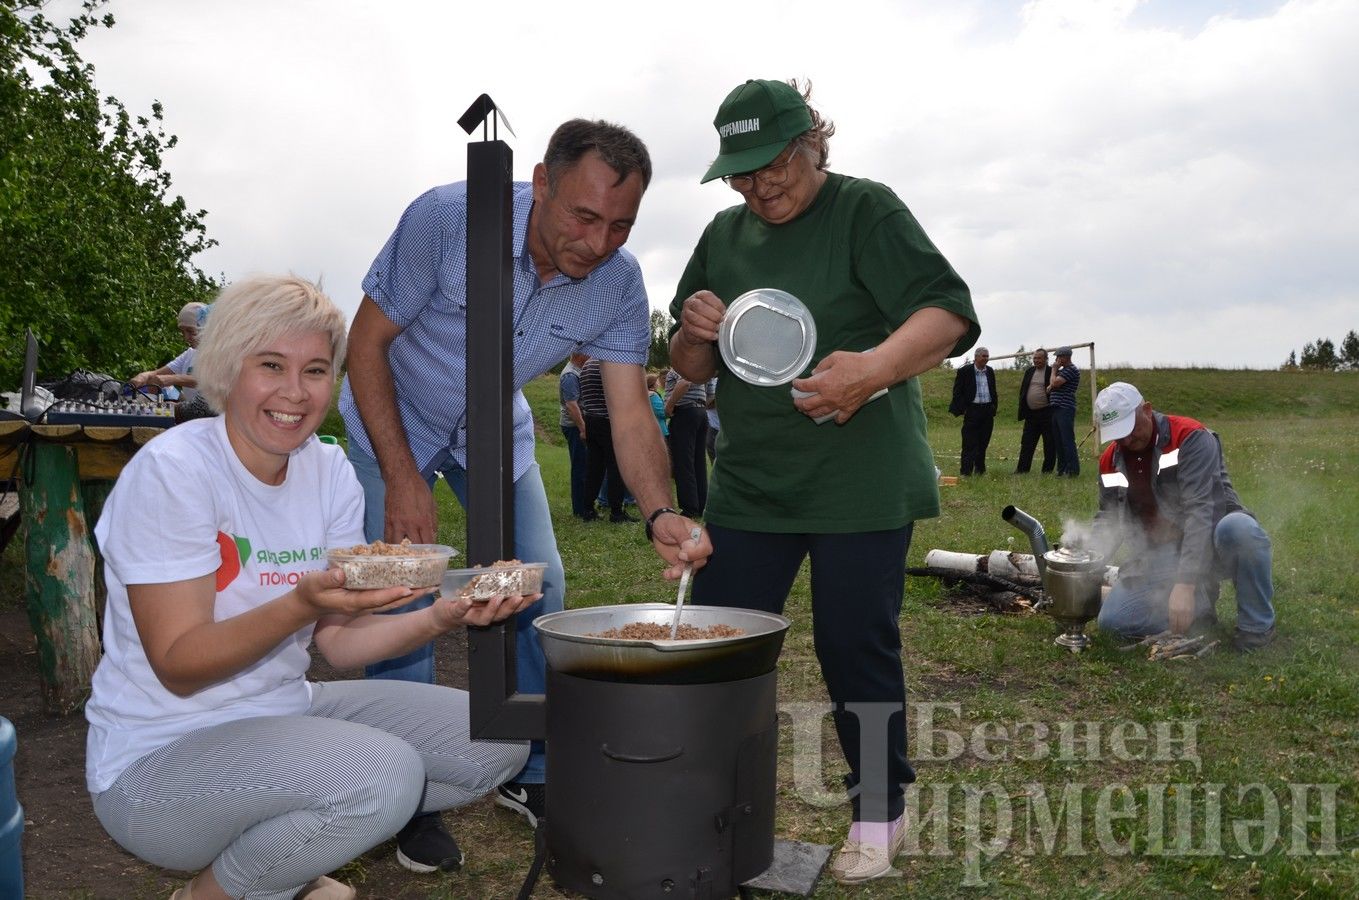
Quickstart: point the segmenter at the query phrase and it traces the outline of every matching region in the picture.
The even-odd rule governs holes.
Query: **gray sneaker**
[[[1239,628],[1235,630],[1233,637],[1233,646],[1238,652],[1249,653],[1267,646],[1272,642],[1275,634],[1275,628],[1272,624],[1265,632],[1252,632],[1244,631]]]

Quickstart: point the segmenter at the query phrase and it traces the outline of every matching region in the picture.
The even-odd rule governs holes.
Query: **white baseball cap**
[[[184,305],[178,314],[177,321],[177,325],[183,327],[197,327],[201,326],[201,314],[202,310],[206,309],[206,304],[199,302],[189,302]]]
[[[1101,444],[1127,437],[1134,427],[1136,410],[1145,402],[1137,388],[1127,382],[1114,382],[1099,393],[1094,404],[1099,425]]]

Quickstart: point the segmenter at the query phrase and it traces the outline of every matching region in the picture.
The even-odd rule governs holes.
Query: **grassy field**
[[[1359,897],[1359,499],[1359,376],[1219,370],[1116,370],[1099,374],[1101,385],[1120,378],[1135,382],[1158,409],[1198,417],[1222,435],[1234,485],[1273,537],[1278,638],[1271,647],[1246,657],[1224,649],[1200,661],[1153,662],[1090,627],[1094,645],[1079,657],[1052,645],[1053,625],[1043,616],[962,615],[933,579],[909,579],[902,623],[911,704],[910,741],[920,780],[912,798],[920,831],[901,863],[907,877],[846,890],[824,878],[815,897]],[[942,488],[943,516],[917,525],[908,563],[919,566],[931,547],[981,553],[998,548],[1027,549],[1025,537],[999,518],[1002,507],[1013,503],[1041,520],[1054,540],[1067,522],[1087,521],[1095,507],[1093,437],[1082,446],[1084,474],[1077,480],[1012,475],[1020,435],[1013,411],[1020,373],[998,372],[1003,404],[988,458],[989,475]],[[780,837],[834,845],[844,836],[849,808],[833,794],[843,771],[828,718],[814,715],[825,696],[811,644],[806,571],[787,604],[792,626],[779,666],[782,721],[777,832]],[[538,450],[568,577],[568,607],[674,598],[638,528],[579,522],[570,517],[566,454],[556,423],[555,379],[535,381],[527,393],[542,427]],[[513,897],[527,869],[532,845],[520,823],[482,804],[457,815],[454,828],[469,850],[468,868],[433,887],[432,897]],[[959,423],[945,412],[953,373],[938,370],[924,376],[933,448],[944,474],[958,473]],[[443,540],[464,547],[465,518],[441,485]],[[1226,584],[1218,607],[1223,638],[1229,638],[1236,613]],[[811,716],[811,741],[794,737],[793,718]],[[544,878],[534,896],[555,896]]]

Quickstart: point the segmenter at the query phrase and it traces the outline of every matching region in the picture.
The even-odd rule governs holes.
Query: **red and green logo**
[[[221,592],[241,573],[241,559],[250,559],[251,549],[248,538],[228,535],[220,530],[217,535],[221,561],[216,573],[215,591]]]

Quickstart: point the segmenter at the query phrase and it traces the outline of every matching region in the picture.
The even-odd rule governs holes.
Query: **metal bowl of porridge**
[[[663,603],[638,603],[569,610],[544,615],[533,621],[549,666],[561,673],[601,680],[666,684],[711,683],[754,677],[774,669],[790,621],[779,615],[741,608],[685,605],[681,625],[728,636],[689,638],[672,641],[667,638],[634,638],[602,635],[609,632],[626,632],[631,625],[661,626],[668,633],[676,607]]]

